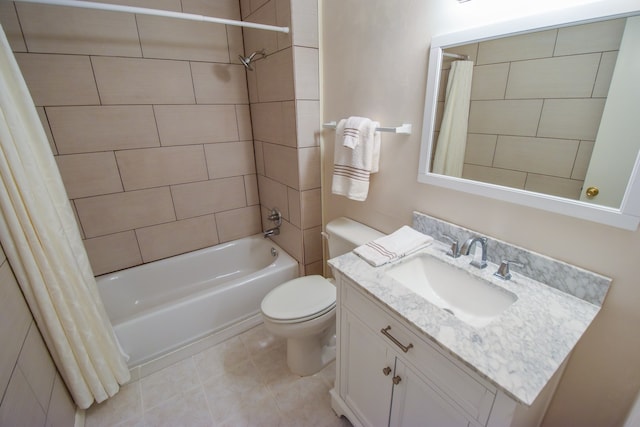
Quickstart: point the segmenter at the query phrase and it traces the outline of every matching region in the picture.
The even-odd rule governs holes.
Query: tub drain
[[[271,255],[274,257],[276,257],[278,254],[277,250],[273,247],[271,247]]]

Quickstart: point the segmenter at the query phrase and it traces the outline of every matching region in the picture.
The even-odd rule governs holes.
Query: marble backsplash
[[[516,272],[600,307],[612,282],[610,278],[589,271],[551,258],[508,243],[433,217],[419,212],[413,212],[413,228],[442,242],[448,242],[444,235],[448,235],[457,240],[460,246],[470,237],[475,236],[487,237],[488,241],[487,255],[488,261],[498,265],[504,260],[514,261],[523,264],[523,267],[511,266],[512,273]]]

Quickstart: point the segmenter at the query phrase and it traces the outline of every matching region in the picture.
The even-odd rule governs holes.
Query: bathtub
[[[271,241],[259,234],[215,246],[97,277],[98,288],[117,336],[124,350],[129,356],[128,367],[140,365],[207,336],[240,326],[239,333],[260,323],[260,304],[264,296],[277,285],[298,276],[298,262]]]

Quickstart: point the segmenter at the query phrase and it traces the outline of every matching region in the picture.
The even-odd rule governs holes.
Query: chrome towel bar
[[[376,131],[393,133],[402,134],[412,134],[412,124],[402,124],[401,126],[393,127],[380,127],[376,128]],[[337,121],[332,121],[323,124],[323,128],[335,129],[337,125]]]

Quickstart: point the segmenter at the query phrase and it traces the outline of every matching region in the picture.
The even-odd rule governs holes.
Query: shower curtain
[[[5,33],[0,25],[0,241],[33,315],[59,371],[77,405],[84,409],[115,394],[130,377],[126,363],[98,293],[96,283],[59,172],[46,136],[25,82],[9,46]]]
[[[473,70],[474,61],[465,61],[459,60],[452,63],[447,85],[443,118],[437,143],[432,172],[460,178],[462,175],[467,136],[467,131]]]

